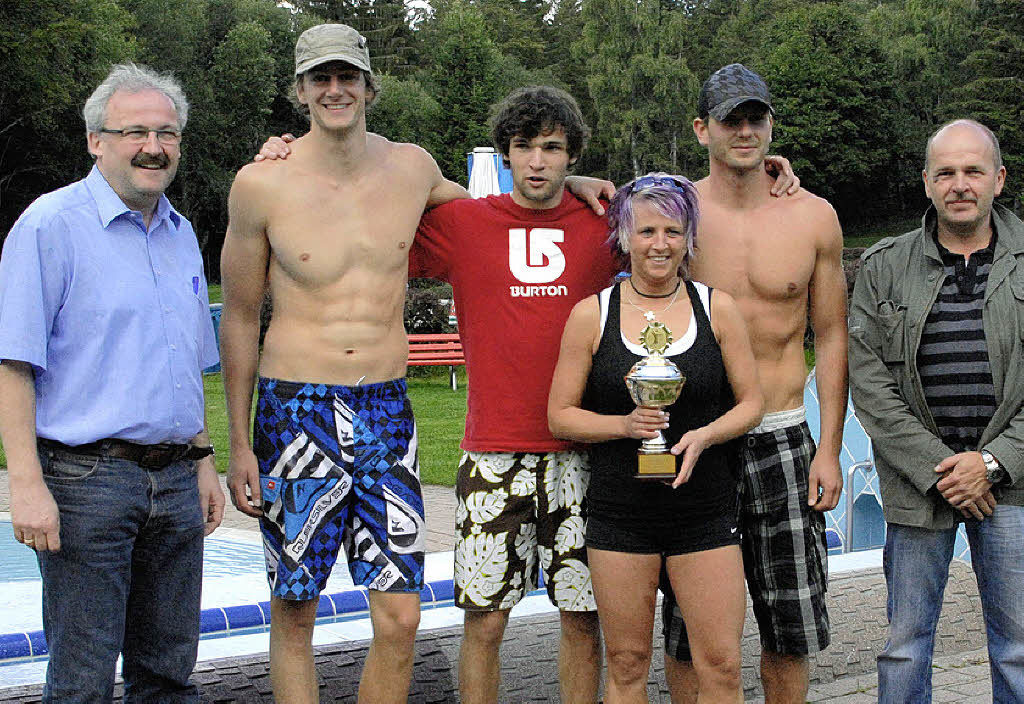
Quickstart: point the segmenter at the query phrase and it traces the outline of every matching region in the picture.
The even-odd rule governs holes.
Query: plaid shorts
[[[806,421],[770,432],[748,434],[741,439],[744,469],[741,492],[740,520],[745,574],[763,649],[783,655],[806,655],[825,649],[830,642],[829,623],[825,602],[827,583],[827,552],[824,514],[807,506],[808,477],[815,446]],[[663,630],[666,653],[684,662],[691,659],[682,615],[671,592],[666,590],[663,606]]]
[[[457,542],[455,549],[454,592],[456,605],[466,610],[487,611],[510,609],[538,584],[538,570],[542,571],[549,598],[559,609],[567,611],[596,611],[584,542],[586,514],[584,501],[590,474],[586,455],[572,450],[546,453],[465,453],[458,471],[456,490],[458,502],[456,518]]]

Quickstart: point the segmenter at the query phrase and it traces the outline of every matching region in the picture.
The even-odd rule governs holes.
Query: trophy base
[[[648,480],[671,480],[675,478],[677,473],[676,466],[676,456],[669,453],[646,454],[638,451],[638,460],[637,471],[633,478]]]

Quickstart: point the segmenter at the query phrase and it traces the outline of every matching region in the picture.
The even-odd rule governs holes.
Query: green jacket
[[[917,365],[917,354],[925,321],[943,283],[943,265],[935,242],[936,214],[931,207],[921,221],[923,227],[898,237],[884,239],[864,252],[852,298],[850,317],[849,362],[850,388],[855,409],[873,444],[885,519],[891,523],[939,529],[955,526],[963,517],[933,488],[940,478],[933,467],[954,452],[943,444],[925,399]],[[1008,472],[1009,479],[992,490],[999,504],[1024,505],[1024,285],[1024,223],[1005,208],[994,203],[992,213],[997,239],[984,300],[983,321],[998,408],[984,430],[979,449],[988,449]]]

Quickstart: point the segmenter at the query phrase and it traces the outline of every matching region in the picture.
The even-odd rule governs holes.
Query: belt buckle
[[[167,445],[148,445],[137,463],[147,469],[157,470],[165,468],[177,459],[174,452],[175,448]]]

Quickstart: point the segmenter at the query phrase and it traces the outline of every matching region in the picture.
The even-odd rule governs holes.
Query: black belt
[[[116,439],[104,439],[82,445],[72,446],[44,438],[38,438],[38,446],[44,450],[59,451],[73,454],[129,460],[146,469],[155,470],[163,469],[176,462],[184,460],[197,460],[213,454],[213,448],[186,444],[163,444],[143,445]]]

